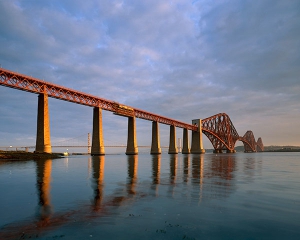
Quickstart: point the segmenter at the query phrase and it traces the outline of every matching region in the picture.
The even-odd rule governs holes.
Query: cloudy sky
[[[208,117],[221,112],[228,114],[240,135],[244,135],[247,130],[253,130],[255,138],[262,137],[264,145],[300,145],[300,1],[296,0],[277,1],[273,0],[192,0],[168,0],[164,1],[154,0],[100,0],[96,1],[66,0],[36,1],[32,0],[0,0],[0,65],[4,68],[111,100],[182,121],[190,123],[192,119]],[[37,95],[0,86],[0,146],[22,146],[35,144],[37,104]],[[87,133],[92,131],[92,108],[49,98],[49,105],[52,143],[71,138],[86,138]],[[114,115],[110,112],[103,112],[104,144],[126,144],[127,119]],[[137,118],[137,136],[139,145],[151,145],[151,123]],[[165,125],[160,125],[162,145],[168,145],[169,127]],[[204,148],[212,148],[210,142],[204,136]],[[182,129],[177,129],[177,137],[182,137]]]

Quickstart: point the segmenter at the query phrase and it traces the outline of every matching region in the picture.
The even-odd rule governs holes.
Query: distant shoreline
[[[0,149],[0,161],[3,160],[9,160],[7,161],[14,160],[14,161],[21,160],[26,160],[53,159],[64,158],[63,154],[57,153],[37,153],[21,151],[1,151]],[[278,149],[267,149],[263,152],[300,152],[300,148],[280,148]],[[213,149],[206,149],[206,152],[209,153],[213,151]],[[87,155],[85,154],[75,153],[74,155]],[[239,150],[236,152],[244,152]]]
[[[53,159],[60,158],[64,157],[60,154],[54,153],[36,153],[21,151],[0,151],[0,160],[30,160],[49,159]]]
[[[266,150],[263,152],[300,152],[300,149],[278,149],[276,150]]]

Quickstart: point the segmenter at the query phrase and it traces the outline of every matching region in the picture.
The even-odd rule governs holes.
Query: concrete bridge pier
[[[227,153],[236,153],[236,150],[231,150],[227,149],[226,152]]]
[[[196,120],[192,120],[192,124],[198,126],[198,131],[192,131],[192,140],[191,153],[194,154],[200,154],[205,153],[205,149],[203,148],[202,133],[202,124],[201,119],[194,119]]]
[[[213,150],[213,153],[223,153],[223,150],[221,149],[217,149]]]
[[[35,152],[40,153],[50,153],[52,152],[50,136],[50,125],[49,120],[48,99],[48,95],[46,94],[39,94],[38,98],[38,102],[37,123],[37,128],[36,143],[36,147]]]
[[[176,144],[176,130],[174,125],[170,125],[170,136],[169,147],[168,154],[178,154],[178,150]]]
[[[152,123],[152,135],[151,152],[149,153],[154,154],[161,154],[160,140],[159,131],[159,127],[158,122],[154,121]]]
[[[138,154],[137,140],[136,137],[136,124],[135,117],[128,117],[128,135],[127,142],[126,155],[134,155]]]
[[[188,133],[188,129],[184,128],[183,131],[183,143],[182,154],[188,154],[190,153],[189,144]]]
[[[99,155],[105,155],[105,151],[103,137],[102,118],[102,109],[98,107],[94,107],[93,110],[93,126],[92,143],[91,154],[92,156]]]

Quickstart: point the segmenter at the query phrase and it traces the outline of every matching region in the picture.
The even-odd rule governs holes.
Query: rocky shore
[[[48,159],[52,159],[61,158],[63,157],[62,154],[54,153],[37,153],[21,151],[0,151],[0,160],[29,160]]]

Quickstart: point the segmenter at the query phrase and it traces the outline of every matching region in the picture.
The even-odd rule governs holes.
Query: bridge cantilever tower
[[[261,139],[260,137],[256,143],[254,136],[253,131],[247,131],[243,137],[239,136],[239,135],[234,126],[229,116],[225,113],[220,113],[202,120],[202,131],[208,138],[211,142],[214,148],[214,153],[220,153],[224,151],[231,153],[235,151],[235,145],[237,141],[242,141],[244,145],[245,152],[256,152],[256,149],[261,152],[265,150]]]
[[[263,152],[264,151],[264,147],[261,137],[259,137],[256,144],[256,148],[257,152]]]
[[[256,143],[253,132],[250,130],[248,130],[244,135],[242,138],[241,136],[239,140],[243,142],[244,146],[245,152],[256,152]]]
[[[228,152],[235,152],[235,149],[234,151],[236,141],[240,138],[236,130],[229,117],[226,113],[221,113],[217,114],[202,120],[202,130],[203,132],[208,138],[211,142],[214,148],[216,153],[219,153],[225,150]]]

